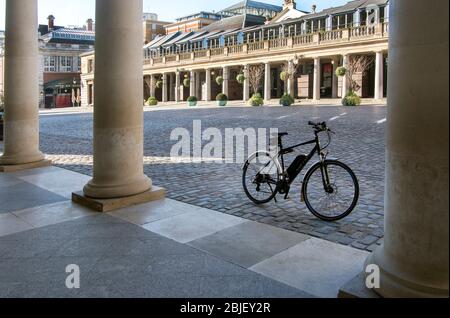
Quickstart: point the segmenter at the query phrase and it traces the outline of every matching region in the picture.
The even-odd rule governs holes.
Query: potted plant
[[[346,74],[347,73],[347,69],[345,67],[341,66],[342,67],[338,67],[336,70],[336,76],[340,77],[344,77]]]
[[[236,79],[239,84],[243,84],[245,82],[246,78],[244,74],[243,73],[239,73],[236,78]]]
[[[147,105],[150,106],[154,106],[158,105],[158,100],[154,97],[149,97],[149,99],[147,101]]]
[[[163,84],[163,81],[162,80],[158,80],[157,82],[156,80],[156,86],[158,89],[162,88]]]
[[[343,106],[357,106],[361,105],[361,98],[353,91],[351,91],[343,98],[342,103]]]
[[[219,86],[223,84],[224,80],[225,79],[221,76],[219,76],[216,78],[216,82]]]
[[[295,99],[289,94],[285,94],[281,97],[280,101],[280,105],[285,106],[287,107],[292,105],[293,103],[294,105]]]
[[[190,87],[190,80],[187,78],[186,77],[183,81],[183,86],[186,87]]]
[[[282,71],[280,74],[280,78],[283,82],[287,80],[289,75],[287,71]]]
[[[196,98],[198,97],[193,96],[189,96],[187,99],[188,106],[195,107],[193,106],[197,106],[198,99]]]
[[[222,93],[221,93],[219,94],[218,94],[216,98],[217,104],[219,106],[226,106],[228,101],[228,99],[227,95],[226,95]]]
[[[252,106],[256,107],[263,106],[264,102],[263,98],[262,98],[261,94],[257,93],[255,94],[253,94],[249,101],[249,105]]]

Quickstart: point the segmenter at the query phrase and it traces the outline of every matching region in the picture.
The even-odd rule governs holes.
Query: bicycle
[[[333,131],[327,127],[326,122],[320,123],[308,122],[313,127],[315,139],[287,148],[283,147],[283,137],[288,136],[288,132],[278,133],[278,150],[275,156],[266,151],[260,151],[252,155],[245,164],[243,174],[243,184],[245,193],[251,201],[258,205],[265,204],[273,200],[277,201],[277,194],[283,194],[287,200],[293,183],[316,154],[319,156],[319,161],[312,166],[306,173],[302,182],[301,201],[305,203],[309,211],[315,216],[322,220],[331,222],[340,220],[352,213],[359,200],[359,182],[354,172],[346,164],[334,159],[328,159],[328,152],[324,152],[331,143]],[[290,166],[286,169],[284,156],[293,153],[299,147],[316,144],[309,154],[298,155]],[[324,146],[321,145],[321,133],[326,133],[328,140]]]

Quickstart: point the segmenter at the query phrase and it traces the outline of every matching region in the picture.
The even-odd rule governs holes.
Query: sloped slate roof
[[[365,8],[371,5],[383,5],[390,1],[388,0],[355,0],[349,2],[342,6],[328,8],[316,13],[306,15],[301,18],[309,19],[314,18],[318,18],[330,15],[337,14],[354,11],[361,8]]]
[[[281,12],[283,8],[280,6],[273,5],[251,0],[244,0],[246,1],[241,1],[221,11],[223,12],[236,10],[244,7],[248,7],[260,9],[266,9],[268,10]]]
[[[266,20],[264,17],[248,14],[244,14],[242,15],[238,15],[223,19],[219,21],[215,22],[204,28],[205,31],[226,30],[236,29],[250,27],[248,26],[263,25]]]

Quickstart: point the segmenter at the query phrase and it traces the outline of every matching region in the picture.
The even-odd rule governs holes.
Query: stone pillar
[[[195,71],[191,71],[190,74],[190,96],[196,96],[196,80]]]
[[[37,17],[37,0],[6,0],[6,24],[4,86],[5,96],[4,141],[4,153],[0,160],[0,171],[8,171],[17,170],[39,166],[50,163],[44,160],[44,156],[39,150],[39,107],[38,68],[39,64],[38,51],[38,36],[36,28],[38,24]],[[140,86],[141,92],[139,99],[142,94],[142,83]],[[142,81],[142,74],[139,75]],[[143,103],[140,99],[139,104]]]
[[[155,97],[156,96],[155,92],[156,90],[156,80],[154,75],[151,75],[150,84],[150,95],[151,97]]]
[[[385,297],[449,297],[449,186],[448,182],[449,168],[449,71],[448,25],[441,21],[448,21],[449,1],[435,1],[431,7],[428,2],[421,0],[398,0],[391,2],[389,90],[387,142],[385,216],[385,235],[384,244],[372,254],[366,263],[379,265],[381,272],[381,288],[375,291]],[[427,63],[422,59],[427,56]]]
[[[169,76],[169,101],[174,101],[174,86],[173,77],[173,73],[170,73]]]
[[[211,69],[206,69],[205,73],[206,79],[206,101],[211,101]]]
[[[286,93],[292,96],[294,96],[294,83],[293,85],[294,78],[294,74],[290,74],[286,82]],[[293,70],[293,63],[292,61],[288,61],[288,69],[289,71]]]
[[[175,102],[179,103],[181,99],[180,96],[180,88],[181,90],[180,83],[180,72],[177,71],[175,74]]]
[[[347,76],[343,76],[342,79],[342,98],[343,98],[347,95],[348,91],[348,87],[349,85]],[[346,54],[347,55],[343,55],[343,67],[347,68],[349,60],[349,56]]]
[[[245,65],[244,68],[243,72],[245,79],[243,85],[243,101],[246,102],[250,99],[250,91],[249,72],[249,65]]]
[[[196,95],[200,101],[202,98],[202,92],[201,79],[201,75],[200,71],[197,71],[196,74]]]
[[[223,78],[222,93],[228,96],[229,94],[229,67],[223,67]]]
[[[162,102],[167,102],[168,100],[168,77],[166,73],[163,73],[162,76],[162,84],[163,82],[162,91]]]
[[[379,100],[383,98],[384,96],[384,59],[383,52],[376,52],[375,73],[375,94],[374,98]]]
[[[321,62],[320,58],[314,58],[314,68],[313,91],[313,100],[320,100],[321,90],[320,91],[321,73]]]
[[[270,101],[271,97],[271,66],[269,62],[268,62],[266,63],[265,64],[264,85],[264,100],[266,101]]]
[[[339,62],[337,58],[334,58],[333,61],[333,65],[332,84],[332,98],[338,98],[339,79],[336,73],[338,67]]]
[[[143,111],[141,98],[142,94],[142,67],[143,63],[142,44],[142,13],[143,7],[142,0],[96,0],[96,37],[95,68],[96,90],[94,114],[94,158],[93,179],[84,187],[84,195],[89,198],[99,199],[122,198],[144,193],[151,189],[153,183],[143,172]],[[27,4],[29,0],[22,0]],[[33,22],[33,28],[35,32],[35,26]],[[24,23],[25,19],[19,22]]]

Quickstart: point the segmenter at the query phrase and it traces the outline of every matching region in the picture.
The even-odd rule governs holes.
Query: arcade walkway
[[[88,181],[89,177],[55,167],[50,167],[9,174],[0,174],[0,297],[175,297],[275,298],[280,297],[336,297],[341,286],[361,272],[368,253],[307,236],[167,199],[119,210],[108,214],[94,213],[70,202],[70,195]],[[72,264],[80,266],[80,289],[68,289],[65,285],[67,276],[66,267]]]

